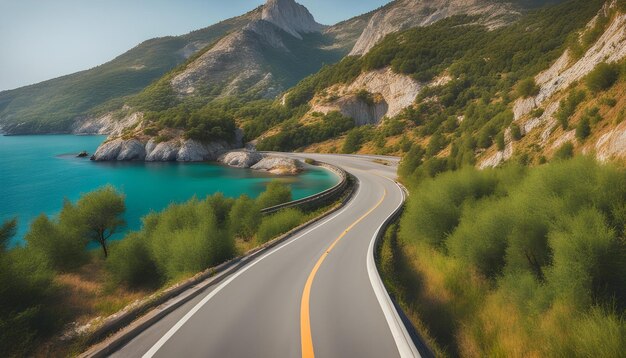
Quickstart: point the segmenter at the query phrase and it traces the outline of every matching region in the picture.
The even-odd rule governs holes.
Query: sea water
[[[17,216],[19,223],[18,234],[11,244],[22,244],[24,235],[33,219],[43,213],[53,216],[59,212],[65,199],[76,201],[80,196],[108,184],[112,185],[126,196],[126,231],[140,229],[141,217],[152,211],[161,211],[172,203],[182,203],[194,197],[202,199],[209,195],[220,192],[229,197],[237,197],[243,194],[253,197],[258,196],[270,181],[277,180],[285,182],[291,186],[294,199],[302,198],[322,191],[333,186],[339,179],[336,175],[316,167],[308,167],[303,174],[293,177],[278,177],[245,169],[237,169],[209,163],[155,163],[93,162],[86,158],[78,158],[77,154],[82,151],[92,154],[105,137],[99,136],[46,135],[42,136],[0,136],[0,223]]]

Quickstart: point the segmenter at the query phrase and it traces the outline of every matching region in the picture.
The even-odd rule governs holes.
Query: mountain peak
[[[262,15],[262,19],[272,23],[291,35],[302,40],[301,34],[308,33],[319,32],[325,27],[317,22],[307,8],[293,0],[268,0],[263,7]]]

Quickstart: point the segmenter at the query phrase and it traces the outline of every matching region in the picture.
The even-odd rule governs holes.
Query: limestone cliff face
[[[129,139],[117,138],[106,142],[100,146],[91,159],[95,161],[136,161],[159,162],[175,161],[182,162],[189,162],[212,161],[217,160],[220,155],[236,146],[223,141],[208,143],[203,143],[193,140],[187,140],[180,138],[158,143],[153,139],[148,140],[135,138]]]
[[[590,49],[577,61],[570,66],[571,59],[567,51],[547,70],[538,75],[535,79],[540,88],[539,94],[534,97],[518,100],[515,104],[514,110],[515,118],[518,119],[529,113],[535,108],[540,106],[558,92],[565,89],[588,74],[599,64],[603,62],[614,63],[626,57],[626,14],[621,14],[617,16],[604,33]]]
[[[499,27],[508,23],[519,16],[519,12],[511,5],[506,3],[488,0],[396,0],[375,13],[349,55],[362,55],[366,53],[388,34],[398,31],[421,26],[427,26],[442,19],[455,15],[464,14],[481,16],[481,22],[491,28]]]
[[[82,118],[75,122],[72,128],[72,134],[81,135],[104,135],[119,136],[124,129],[140,123],[143,118],[143,113],[138,112],[119,117],[112,113],[108,113],[100,116]]]
[[[579,60],[573,60],[567,50],[546,70],[536,76],[535,81],[540,89],[536,96],[517,100],[513,107],[515,122],[521,129],[525,144],[536,146],[548,157],[564,143],[571,142],[575,144],[577,149],[585,153],[594,153],[599,160],[620,159],[626,158],[626,124],[613,119],[623,115],[624,102],[623,85],[618,86],[603,96],[616,98],[617,104],[612,108],[604,108],[598,102],[598,98],[588,97],[571,119],[575,123],[586,110],[595,106],[601,109],[600,115],[606,119],[586,141],[579,142],[572,127],[564,131],[556,121],[555,115],[559,108],[559,102],[568,95],[572,87],[576,85],[602,62],[614,63],[626,59],[626,14],[615,13],[604,32]],[[479,167],[489,167],[496,166],[512,157],[517,144],[512,145],[510,135],[507,139],[507,149],[502,152],[488,152],[481,160]],[[615,1],[608,1],[597,16],[609,16],[615,7]],[[533,116],[533,110],[542,108],[541,115]],[[594,18],[587,27],[589,30],[598,18]]]
[[[327,90],[326,95],[330,98],[318,98],[313,101],[312,112],[328,113],[334,111],[338,111],[345,115],[354,119],[357,125],[372,124],[378,124],[385,117],[395,117],[404,109],[412,104],[423,86],[409,76],[395,73],[389,68],[362,73],[352,84],[335,86]],[[369,103],[359,98],[356,94],[361,91],[367,91],[372,97]]]

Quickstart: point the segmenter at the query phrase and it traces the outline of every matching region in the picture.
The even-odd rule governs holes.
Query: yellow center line
[[[355,226],[363,220],[382,204],[387,194],[387,190],[385,189],[383,196],[377,204],[366,213],[348,227],[328,248],[317,261],[308,278],[305,285],[302,297],[301,306],[300,318],[301,326],[301,336],[302,358],[314,358],[315,355],[313,346],[310,319],[310,295],[313,282],[317,272],[324,261],[329,254],[341,239]]]

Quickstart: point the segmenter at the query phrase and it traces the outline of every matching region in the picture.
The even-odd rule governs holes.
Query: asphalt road
[[[113,357],[313,357],[405,357],[418,355],[389,300],[376,272],[371,254],[374,235],[386,219],[400,206],[404,199],[402,191],[392,180],[396,175],[396,167],[374,163],[371,157],[355,157],[335,155],[305,155],[343,168],[358,178],[360,185],[355,196],[345,207],[253,261],[224,280],[156,323],[116,352]]]

